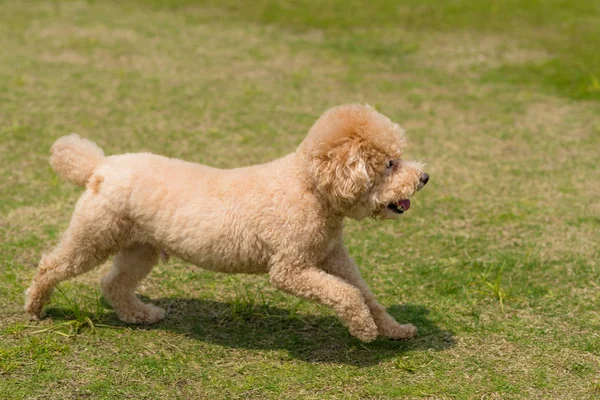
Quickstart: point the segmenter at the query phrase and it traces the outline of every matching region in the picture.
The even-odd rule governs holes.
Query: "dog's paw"
[[[31,288],[28,288],[24,293],[25,300],[24,311],[29,315],[29,319],[33,321],[37,321],[43,318],[44,314],[42,310],[44,302],[37,297],[33,295]]]
[[[358,322],[349,326],[349,331],[351,335],[366,343],[374,341],[378,335],[378,329],[374,321],[370,315]]]
[[[42,312],[31,311],[26,308],[25,309],[30,321],[38,321],[42,320],[45,316],[45,312],[41,311]]]
[[[393,326],[389,327],[391,326],[386,327],[385,331],[380,333],[391,340],[401,340],[413,338],[417,335],[417,329],[414,325],[410,324],[406,324],[402,325],[397,323]]]
[[[125,322],[135,324],[153,324],[158,322],[164,319],[167,312],[162,308],[149,304],[144,304],[131,309],[122,310],[118,310],[117,312],[119,319]]]

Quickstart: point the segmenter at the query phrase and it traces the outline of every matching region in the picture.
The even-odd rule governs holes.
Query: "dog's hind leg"
[[[163,319],[165,315],[165,310],[153,305],[143,303],[135,294],[135,290],[139,282],[148,275],[159,258],[160,251],[155,247],[146,243],[135,243],[124,248],[115,256],[113,269],[101,280],[105,299],[113,306],[121,320],[130,323],[140,323],[149,324],[157,322]]]
[[[43,256],[40,262],[38,271],[26,293],[25,311],[36,319],[41,317],[43,306],[49,299],[55,285],[67,279],[87,272],[100,264],[117,251],[120,246],[119,242],[130,230],[131,223],[119,217],[117,213],[109,214],[105,206],[96,202],[89,192],[84,194],[77,204],[69,226],[63,235],[59,244],[52,252]]]

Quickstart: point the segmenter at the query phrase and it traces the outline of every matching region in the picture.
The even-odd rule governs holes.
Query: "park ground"
[[[0,399],[219,399],[364,399],[592,399],[600,396],[600,3],[591,1],[431,1],[280,0],[236,1],[24,1],[0,1]],[[263,162],[293,151],[316,118],[329,107],[346,102],[368,102],[406,128],[409,145],[405,157],[426,162],[431,183],[415,197],[411,209],[396,221],[347,221],[346,243],[375,294],[399,321],[415,323],[421,332],[415,340],[394,342],[381,339],[366,345],[353,338],[328,309],[273,290],[264,277],[212,274],[175,259],[157,266],[139,289],[140,296],[169,310],[167,320],[151,327],[124,325],[102,298],[97,282],[110,265],[58,286],[42,322],[30,322],[22,311],[23,296],[42,254],[57,243],[81,190],[60,180],[48,166],[49,147],[58,136],[74,132],[98,142],[108,154],[145,150],[225,168]]]

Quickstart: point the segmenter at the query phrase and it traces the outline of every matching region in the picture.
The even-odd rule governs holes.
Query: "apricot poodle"
[[[417,330],[413,325],[397,323],[377,301],[342,243],[343,218],[396,218],[410,207],[410,196],[425,185],[429,178],[419,163],[401,159],[405,141],[402,128],[367,105],[352,104],[338,106],[328,111],[317,120],[295,152],[266,164],[226,170],[147,153],[106,156],[97,145],[74,134],[58,139],[52,147],[51,166],[62,178],[87,188],[77,203],[69,226],[55,249],[42,257],[37,274],[27,292],[25,310],[34,318],[38,318],[57,283],[91,270],[116,253],[113,269],[102,279],[103,294],[122,320],[131,323],[154,323],[166,317],[164,309],[143,302],[134,294],[137,284],[149,274],[163,251],[206,269],[230,273],[268,273],[272,284],[281,290],[330,306],[352,335],[365,342],[373,341],[378,335],[395,339],[413,338]]]

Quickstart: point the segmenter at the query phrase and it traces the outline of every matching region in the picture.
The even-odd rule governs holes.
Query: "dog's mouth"
[[[403,199],[405,200],[401,200],[394,203],[390,203],[387,207],[392,211],[396,213],[401,214],[406,211],[410,208],[410,200],[408,199]]]

